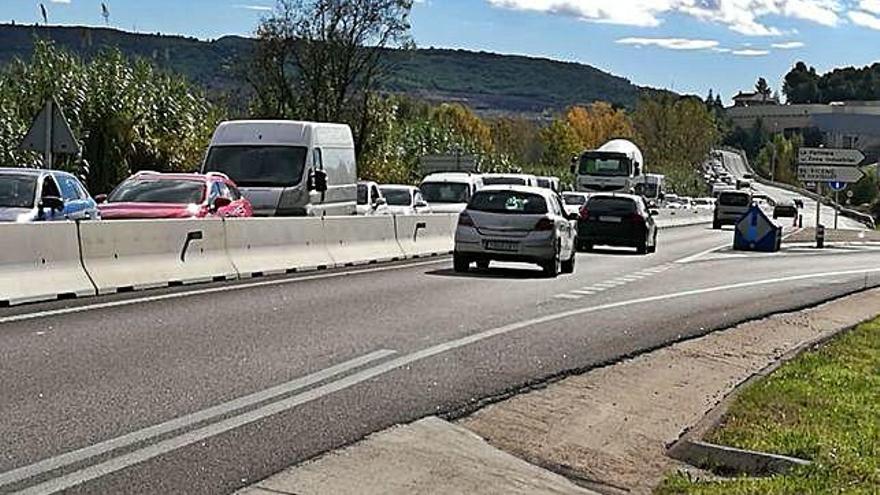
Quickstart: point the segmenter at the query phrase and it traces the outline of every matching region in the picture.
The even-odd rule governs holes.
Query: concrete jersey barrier
[[[80,224],[83,265],[94,282],[99,294],[112,293],[124,290],[135,290],[234,278],[238,275],[227,254],[224,227],[222,220],[200,219],[196,220],[129,220],[94,222],[84,222]]]
[[[395,216],[396,237],[400,246],[407,258],[414,258],[430,256],[446,255],[452,253],[454,246],[454,237],[458,216],[454,214],[438,214],[434,215]]]
[[[53,300],[66,296],[82,296],[95,295],[95,289],[82,267],[80,260],[80,251],[76,224],[72,222],[55,222],[40,224],[0,224],[0,303],[11,305]]]
[[[271,275],[328,268],[335,264],[324,242],[323,220],[319,218],[253,218],[249,219],[225,219],[224,224],[226,235],[227,252],[240,277],[249,277],[263,275]]]
[[[399,260],[406,258],[397,241],[394,218],[390,216],[358,217],[328,217],[323,217],[324,237],[327,249],[336,266],[345,266]]]

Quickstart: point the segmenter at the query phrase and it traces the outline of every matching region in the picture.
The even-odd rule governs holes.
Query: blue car
[[[22,223],[44,221],[80,220],[99,219],[100,215],[96,203],[83,185],[74,175],[62,171],[19,168],[0,168],[0,222],[17,222]]]

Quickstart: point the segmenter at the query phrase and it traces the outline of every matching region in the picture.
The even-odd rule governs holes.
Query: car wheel
[[[648,250],[647,252],[652,254],[657,252],[657,236],[655,233],[653,240],[653,242],[649,248],[648,246]]]
[[[644,242],[637,246],[637,253],[643,255],[647,253],[648,251],[648,243],[647,238]]]
[[[713,228],[714,230],[718,230],[721,229],[721,225],[720,222],[716,221],[713,221]]]
[[[490,265],[490,261],[488,260],[481,260],[476,263],[478,269],[484,271],[489,269]]]
[[[595,246],[591,243],[583,241],[585,242],[579,242],[579,251],[588,252],[589,252],[593,251],[594,247]]]
[[[562,262],[561,267],[561,272],[567,274],[574,273],[575,269],[576,261],[576,251],[573,251],[569,260]]]
[[[544,275],[550,278],[554,278],[558,276],[561,271],[561,262],[559,248],[557,247],[555,251],[555,255],[552,259],[545,262],[541,265]]]
[[[456,273],[464,273],[468,271],[470,266],[470,260],[459,255],[453,255],[453,268]]]

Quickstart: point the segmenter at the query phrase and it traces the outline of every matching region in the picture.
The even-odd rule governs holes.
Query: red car
[[[97,196],[102,219],[148,219],[171,218],[238,217],[253,217],[253,210],[249,201],[243,197],[235,183],[221,173],[197,174],[179,174],[148,172],[139,172],[121,183],[108,196],[102,195]]]

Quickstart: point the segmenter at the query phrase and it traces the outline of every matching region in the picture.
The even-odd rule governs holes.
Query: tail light
[[[640,215],[636,213],[635,213],[627,215],[624,219],[625,221],[631,223],[644,225],[645,223],[645,219]]]
[[[458,222],[458,226],[467,227],[475,227],[473,220],[467,212],[462,212],[459,216]]]
[[[584,220],[588,220],[589,218],[589,210],[586,205],[585,205],[580,208],[579,213],[580,218]]]
[[[535,225],[534,230],[539,231],[549,231],[554,230],[555,224],[553,220],[549,218],[545,217],[540,219]]]

